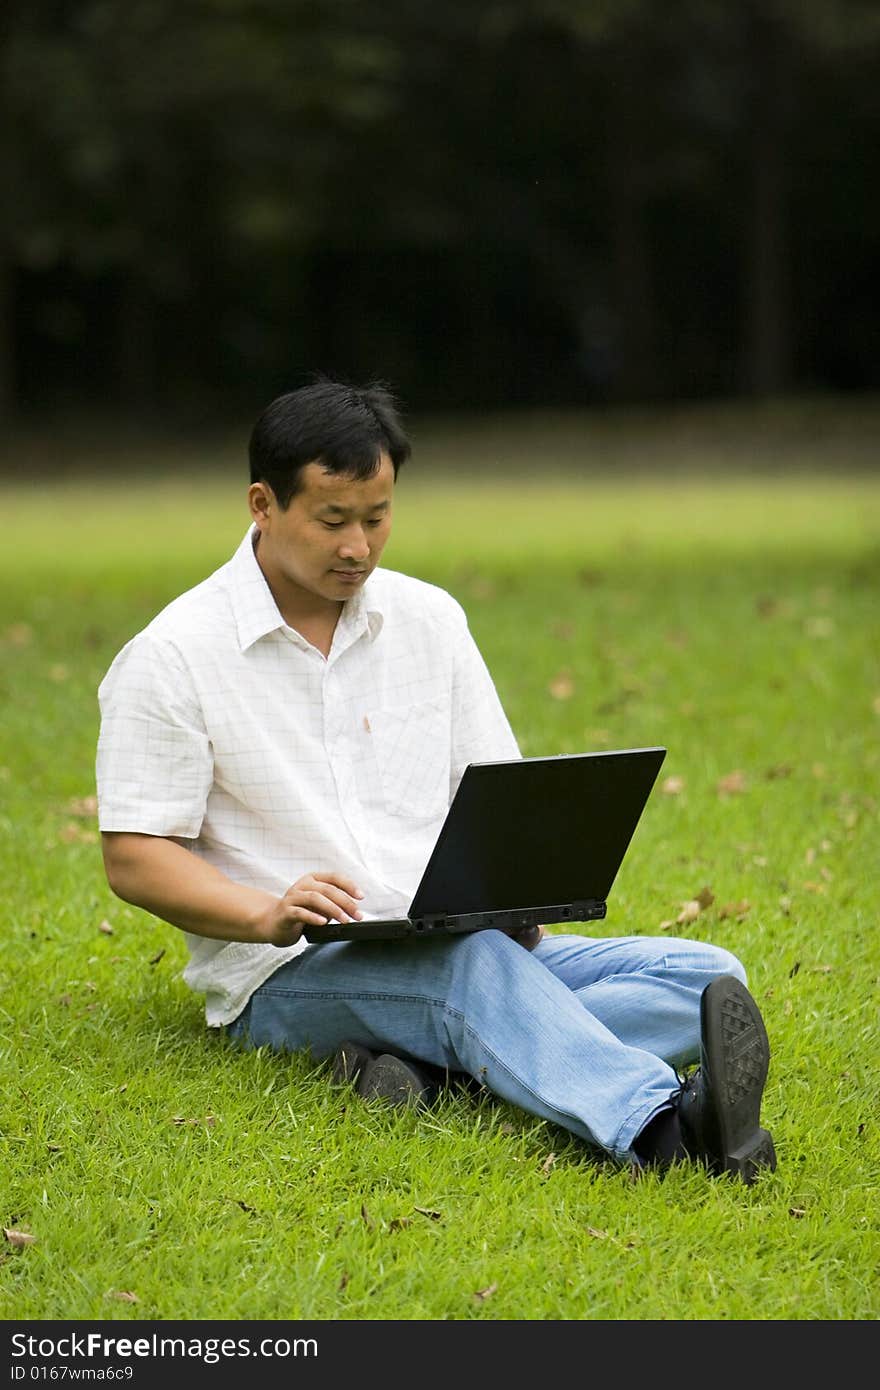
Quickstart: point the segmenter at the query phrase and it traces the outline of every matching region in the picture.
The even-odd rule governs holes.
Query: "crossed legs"
[[[633,1161],[632,1142],[651,1117],[668,1105],[681,1084],[676,1070],[698,1059],[700,1048],[700,997],[707,984],[722,974],[745,980],[744,968],[731,953],[704,943],[673,938],[546,936],[531,953],[503,934],[492,930],[465,936],[409,942],[334,943],[311,947],[281,967],[255,993],[245,1011],[227,1030],[243,1044],[292,1051],[308,1048],[317,1059],[333,1054],[343,1040],[354,1040],[373,1050],[401,1053],[438,1067],[469,1074],[506,1101],[557,1124],[622,1161]]]

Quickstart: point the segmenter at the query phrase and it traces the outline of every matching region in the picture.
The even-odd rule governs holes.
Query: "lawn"
[[[880,716],[880,482],[837,438],[790,440],[786,454],[741,442],[719,453],[660,427],[597,467],[579,467],[576,429],[554,451],[552,435],[509,423],[493,433],[493,460],[474,434],[428,433],[398,487],[396,527],[385,562],[448,587],[464,605],[526,755],[665,744],[668,757],[609,899],[608,932],[678,933],[715,941],[740,955],[766,1019],[773,1054],[764,1110],[780,1156],[778,1170],[749,1189],[691,1168],[641,1176],[595,1161],[565,1133],[486,1098],[451,1093],[425,1114],[361,1103],[307,1058],[238,1053],[204,1029],[199,1001],[181,983],[184,941],[176,929],[114,899],[103,878],[93,802],[98,682],[116,651],[164,602],[223,562],[245,530],[244,478],[229,459],[162,456],[151,475],[138,456],[115,468],[0,484],[0,864],[6,932],[0,999],[0,1227],[0,1319],[875,1320],[880,1314],[880,1072],[878,1068]]]

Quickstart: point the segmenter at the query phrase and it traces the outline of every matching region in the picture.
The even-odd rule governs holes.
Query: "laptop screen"
[[[410,909],[410,916],[488,912],[587,900],[606,901],[664,758],[665,747],[650,748],[520,759],[506,762],[471,764],[465,771]]]

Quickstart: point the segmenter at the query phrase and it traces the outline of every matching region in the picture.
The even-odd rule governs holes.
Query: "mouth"
[[[330,572],[343,582],[353,583],[366,577],[367,571],[362,569],[357,570],[334,569]]]

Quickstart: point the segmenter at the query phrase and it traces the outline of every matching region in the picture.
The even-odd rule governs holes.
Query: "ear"
[[[278,503],[271,488],[266,482],[255,482],[250,485],[247,496],[251,516],[262,533],[269,526],[272,509],[277,509]]]

